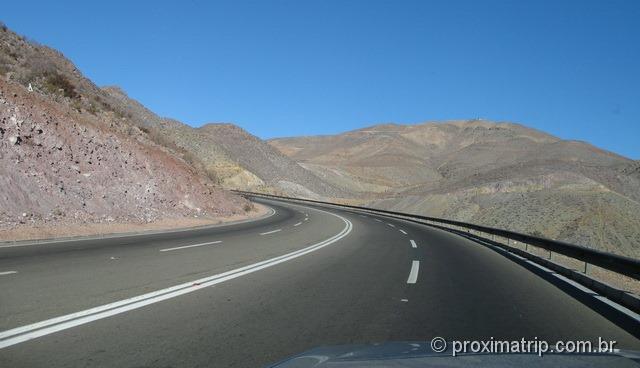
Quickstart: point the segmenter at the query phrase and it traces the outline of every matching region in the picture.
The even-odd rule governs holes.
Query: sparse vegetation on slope
[[[176,152],[170,145],[155,141],[151,132],[115,99],[83,76],[75,67],[58,52],[29,41],[7,30],[0,32],[0,115],[0,188],[0,230],[14,230],[21,227],[92,223],[145,223],[168,219],[203,218],[219,218],[245,214],[248,202],[221,189],[199,171],[196,160],[189,160],[188,152]]]
[[[359,193],[362,201],[376,207],[454,219],[515,230],[591,246],[629,256],[640,257],[640,177],[636,162],[581,142],[567,141],[515,124],[473,120],[403,126],[392,124],[375,126],[334,136],[286,138],[269,141],[273,146],[335,185]]]
[[[323,198],[346,196],[345,192],[329,184],[265,142],[232,124],[208,124],[199,128],[193,128],[176,120],[159,117],[134,100],[130,98],[120,88],[107,86],[104,90],[140,122],[144,125],[142,129],[146,131],[153,140],[179,153],[188,161],[205,172],[217,182],[227,188],[264,191],[283,194],[298,195],[314,198]]]

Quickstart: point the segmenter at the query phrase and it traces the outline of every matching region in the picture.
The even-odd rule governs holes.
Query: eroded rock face
[[[121,221],[148,222],[159,218],[189,216],[225,216],[243,212],[244,200],[221,190],[186,163],[163,148],[145,139],[143,133],[128,135],[112,129],[113,121],[108,115],[94,115],[77,111],[64,101],[53,101],[45,94],[27,91],[24,86],[0,79],[0,229],[23,224],[66,222],[92,222]]]

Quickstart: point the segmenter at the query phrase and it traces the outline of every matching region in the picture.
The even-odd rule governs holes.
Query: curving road
[[[599,337],[618,341],[617,347],[640,350],[637,326],[619,327],[547,280],[491,249],[454,234],[413,223],[338,210],[271,200],[255,199],[275,209],[275,214],[260,220],[192,231],[0,248],[0,367],[250,367],[263,366],[320,345],[419,340],[428,340],[438,335],[448,340],[494,339],[595,340]]]

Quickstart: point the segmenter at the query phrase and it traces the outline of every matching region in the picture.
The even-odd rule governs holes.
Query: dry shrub
[[[44,86],[49,92],[54,93],[58,93],[61,91],[64,96],[70,98],[76,98],[79,96],[75,89],[75,86],[64,76],[58,73],[55,73],[46,77]]]

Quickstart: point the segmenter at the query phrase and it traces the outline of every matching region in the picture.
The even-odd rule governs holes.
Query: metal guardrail
[[[378,213],[386,215],[398,216],[460,227],[502,237],[527,244],[585,262],[585,273],[587,263],[626,276],[640,281],[640,260],[592,249],[587,247],[506,230],[451,220],[372,208],[306,199],[235,190],[233,192],[243,195],[269,197],[327,205]]]

